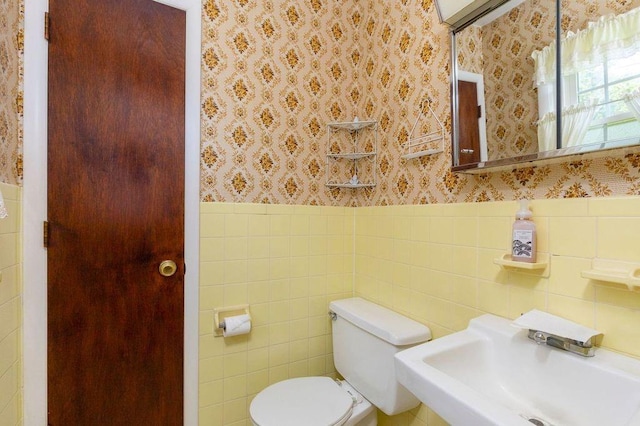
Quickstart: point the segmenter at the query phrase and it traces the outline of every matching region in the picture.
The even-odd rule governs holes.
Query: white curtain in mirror
[[[624,100],[627,106],[637,120],[640,121],[640,89],[635,91],[624,96]]]
[[[562,133],[563,147],[572,147],[580,145],[584,140],[597,109],[597,105],[595,101],[589,104],[570,106],[563,109],[562,116]],[[548,112],[538,123],[538,137],[539,151],[542,152],[556,149],[556,114],[552,112]],[[640,106],[640,96],[635,99],[639,102],[638,106]]]
[[[584,105],[570,106],[563,109],[561,127],[562,125],[562,133],[563,147],[571,147],[580,145],[585,138],[588,128],[594,117],[596,110],[596,103],[594,102],[589,105]]]
[[[556,115],[552,112],[548,112],[539,120],[538,125],[538,144],[539,152],[543,152],[552,150],[556,149]]]
[[[568,32],[561,42],[562,72],[564,76],[574,74],[583,69],[593,67],[607,60],[627,57],[640,52],[640,7],[623,14],[602,16],[598,21],[589,23],[589,27],[576,33]],[[536,69],[534,78],[536,86],[555,82],[556,65],[555,67],[556,45],[552,44],[532,53]]]

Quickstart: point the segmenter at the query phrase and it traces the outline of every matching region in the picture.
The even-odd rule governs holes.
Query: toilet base
[[[363,416],[359,417],[352,415],[343,426],[377,426],[377,411],[374,406],[373,409],[366,413],[362,412]]]

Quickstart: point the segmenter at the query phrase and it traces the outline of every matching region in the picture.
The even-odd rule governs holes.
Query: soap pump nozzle
[[[516,219],[527,220],[531,220],[531,219],[533,215],[530,209],[529,208],[529,200],[524,199],[520,199],[520,208],[516,213]]]

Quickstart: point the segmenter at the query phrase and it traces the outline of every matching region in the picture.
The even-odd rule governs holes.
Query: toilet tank
[[[397,381],[394,366],[394,354],[400,351],[432,339],[430,329],[424,325],[386,308],[360,298],[352,298],[332,301],[328,308],[336,315],[332,322],[334,364],[337,370],[352,386],[373,404],[388,415],[393,415],[412,409],[421,402]]]

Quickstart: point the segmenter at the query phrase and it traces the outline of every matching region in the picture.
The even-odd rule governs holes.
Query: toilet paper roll
[[[0,219],[3,219],[8,217],[7,209],[6,209],[4,200],[1,190],[0,192]]]
[[[241,335],[249,333],[251,329],[251,317],[247,314],[241,314],[243,315],[231,316],[224,318],[223,336],[226,337]]]

